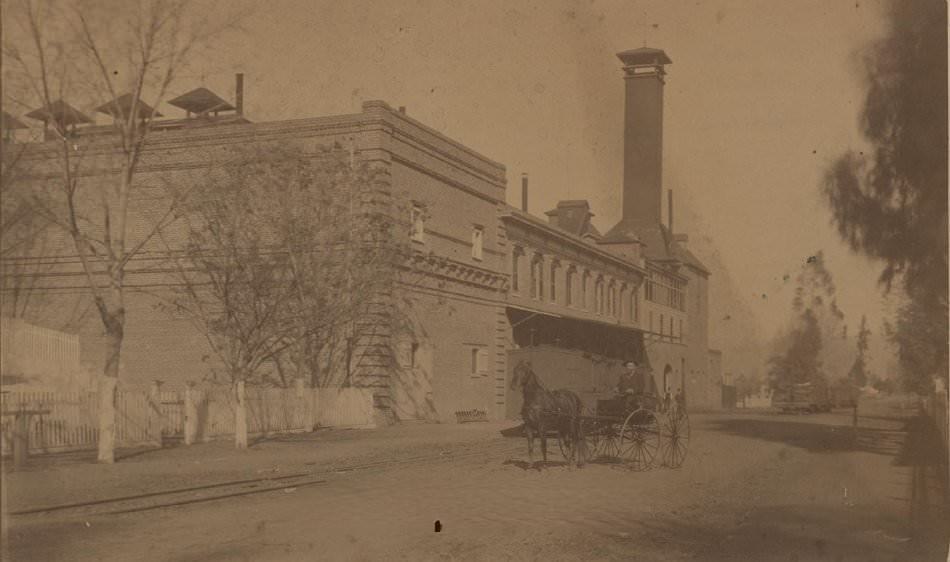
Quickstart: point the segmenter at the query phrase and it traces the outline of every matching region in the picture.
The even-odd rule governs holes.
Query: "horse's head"
[[[530,361],[522,360],[514,367],[510,388],[515,389],[521,387],[527,384],[533,375],[532,367]]]

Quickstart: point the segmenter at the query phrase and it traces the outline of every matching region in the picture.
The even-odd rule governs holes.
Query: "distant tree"
[[[754,375],[749,375],[741,372],[735,379],[734,383],[738,399],[742,399],[755,394],[758,393],[761,387],[761,381]]]
[[[801,316],[799,325],[791,332],[787,348],[784,352],[778,353],[772,356],[769,361],[769,380],[771,388],[775,389],[785,387],[792,384],[798,384],[810,382],[823,382],[825,378],[819,357],[821,353],[822,345],[821,331],[816,317],[810,309],[806,309]]]
[[[866,316],[862,316],[857,342],[857,355],[851,369],[848,374],[848,379],[854,387],[860,389],[868,384],[868,376],[866,371],[867,357],[866,357],[869,346],[869,341],[870,331],[867,325]]]
[[[840,235],[854,250],[884,262],[880,281],[886,293],[896,285],[905,292],[909,300],[898,312],[892,338],[898,346],[904,388],[919,390],[928,389],[932,375],[947,372],[948,261],[947,208],[947,4],[942,0],[919,0],[912,2],[894,0],[888,3],[888,34],[866,50],[863,63],[867,93],[861,119],[862,132],[873,148],[869,154],[849,150],[836,161],[825,174],[823,191]]]
[[[844,313],[837,305],[837,288],[822,251],[818,251],[803,263],[796,279],[797,285],[793,302],[793,313],[800,317],[806,310],[811,310],[820,329],[822,340],[821,363],[830,376],[837,378],[845,376],[853,361],[853,351],[848,341],[849,337]]]

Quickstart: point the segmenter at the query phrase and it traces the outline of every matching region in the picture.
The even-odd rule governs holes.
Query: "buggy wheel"
[[[663,436],[661,447],[661,457],[664,467],[677,468],[681,467],[687,455],[690,436],[690,428],[688,416],[685,410],[674,408],[666,417],[664,421]]]
[[[656,459],[660,446],[660,427],[655,415],[651,410],[639,409],[629,415],[622,426],[619,443],[620,452],[619,456],[630,465],[633,470],[640,471],[646,470],[652,467]]]
[[[588,420],[582,420],[582,425],[583,437],[585,445],[585,460],[589,461],[597,459],[603,454],[605,439],[603,424],[597,420]]]
[[[568,434],[562,435],[558,433],[558,444],[561,454],[568,463],[572,463],[576,457],[577,452],[575,444],[572,436]]]

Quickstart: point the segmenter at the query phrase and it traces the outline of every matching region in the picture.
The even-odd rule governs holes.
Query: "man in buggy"
[[[657,394],[652,374],[647,366],[641,366],[632,360],[625,363],[625,372],[621,374],[616,389],[618,396],[623,402],[627,411],[632,411],[640,408],[655,409]]]

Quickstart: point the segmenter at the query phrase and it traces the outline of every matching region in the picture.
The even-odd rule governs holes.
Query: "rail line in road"
[[[481,449],[475,451],[433,454],[369,462],[284,475],[228,481],[124,496],[11,511],[6,515],[20,517],[39,514],[64,513],[73,516],[107,515],[140,512],[196,504],[283,490],[288,491],[298,488],[329,483],[327,479],[315,477],[418,462],[453,460],[485,455],[486,451]]]

